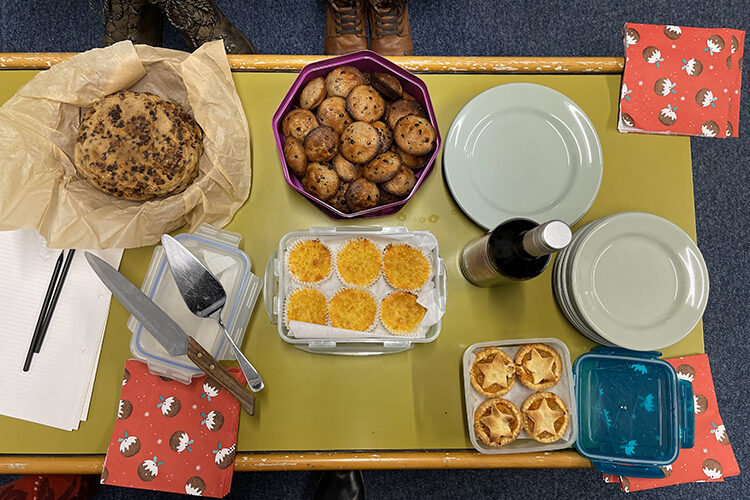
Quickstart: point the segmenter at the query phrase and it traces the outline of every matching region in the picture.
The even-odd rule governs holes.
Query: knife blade
[[[147,296],[126,278],[106,262],[89,252],[85,252],[85,257],[94,271],[120,302],[157,340],[172,357],[187,354],[188,337],[182,328]]]
[[[89,252],[85,252],[85,256],[93,270],[118,300],[154,337],[172,356],[185,355],[211,378],[235,397],[246,412],[254,415],[254,395],[241,384],[209,353],[144,293],[115,269],[103,260]]]

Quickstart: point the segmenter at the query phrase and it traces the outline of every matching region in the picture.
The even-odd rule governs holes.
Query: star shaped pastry
[[[491,363],[478,363],[477,366],[484,376],[482,384],[482,389],[488,389],[491,385],[496,384],[503,388],[508,387],[510,377],[513,373],[513,367],[509,367],[500,355],[496,355]]]
[[[546,358],[542,357],[536,349],[532,349],[530,359],[525,364],[526,369],[529,371],[533,378],[533,383],[538,384],[547,379],[554,379],[553,365],[555,361],[555,358],[551,356]]]
[[[500,438],[505,437],[512,436],[513,434],[510,424],[514,417],[501,412],[493,405],[491,405],[491,414],[481,418],[480,421],[487,426],[490,432],[491,440],[497,442]]]
[[[551,435],[556,435],[557,431],[554,424],[560,418],[564,417],[565,413],[561,410],[554,410],[548,406],[547,399],[542,399],[540,406],[535,410],[529,410],[526,412],[534,423],[534,432],[537,436],[546,431]]]

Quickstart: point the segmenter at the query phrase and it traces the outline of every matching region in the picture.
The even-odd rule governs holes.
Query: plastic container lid
[[[240,346],[259,293],[262,287],[262,280],[251,272],[251,261],[245,253],[237,248],[242,235],[215,228],[203,223],[193,234],[180,234],[175,237],[202,262],[219,279],[227,294],[227,300],[222,312],[222,318],[232,339]],[[215,320],[211,318],[199,318],[190,312],[184,302],[175,283],[161,246],[156,246],[141,289],[146,294],[217,359],[234,359],[229,345]],[[126,325],[132,332],[130,348],[134,357],[146,363],[152,373],[174,379],[187,384],[191,382],[192,377],[202,373],[185,355],[176,357],[170,356],[154,337],[131,315]]]
[[[676,461],[680,448],[691,448],[694,440],[694,422],[692,386],[689,382],[678,380],[674,368],[667,362],[657,359],[660,353],[632,351],[623,349],[601,347],[578,358],[574,366],[579,433],[575,448],[584,456],[590,459],[595,467],[602,472],[638,477],[664,477],[661,467]]]

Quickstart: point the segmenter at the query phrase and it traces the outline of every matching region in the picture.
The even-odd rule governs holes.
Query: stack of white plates
[[[600,344],[636,350],[658,350],[676,343],[690,333],[702,316],[708,297],[708,275],[704,260],[696,245],[686,233],[673,223],[656,215],[638,212],[624,212],[599,219],[576,231],[569,246],[558,255],[553,272],[553,286],[558,305],[574,327],[587,337]]]

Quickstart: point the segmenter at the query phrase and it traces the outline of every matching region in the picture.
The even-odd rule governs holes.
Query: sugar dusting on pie
[[[331,263],[331,251],[322,243],[316,239],[314,240],[306,240],[297,244],[288,252],[287,261],[288,270],[296,280],[302,283],[316,283],[326,278],[330,273],[332,268]]]
[[[337,270],[342,280],[346,283],[362,287],[370,285],[377,279],[380,274],[382,263],[381,253],[372,241],[362,238],[358,238],[347,243],[337,254],[336,263]]]
[[[522,427],[523,419],[519,410],[514,404],[507,400],[499,398],[485,400],[477,409],[474,415],[474,427],[475,433],[483,443],[489,446],[500,446],[505,445],[515,440],[520,433]]]
[[[515,382],[515,366],[512,359],[503,351],[497,348],[491,347],[481,351],[477,354],[471,369],[470,375],[471,383],[478,392],[489,397],[496,397],[509,393]]]
[[[304,288],[294,292],[287,298],[286,307],[286,316],[287,322],[293,320],[322,325],[326,325],[326,299],[322,293],[312,288]]]
[[[332,326],[351,330],[366,331],[374,324],[377,308],[375,300],[371,294],[363,290],[348,288],[340,291],[330,299],[328,306],[328,313]]]
[[[528,397],[522,406],[522,410],[524,418],[524,430],[534,439],[543,443],[551,443],[562,438],[569,426],[570,420],[568,408],[560,397],[550,392],[537,392]]]
[[[383,299],[381,303],[380,314],[381,321],[387,330],[395,335],[402,335],[411,333],[416,329],[424,317],[427,309],[417,302],[417,296],[408,292],[399,291],[390,294]]]
[[[523,384],[532,389],[538,391],[545,390],[557,384],[560,379],[562,372],[562,361],[560,355],[551,347],[545,344],[527,344],[520,348],[515,357],[516,373],[518,378]]]
[[[404,290],[415,291],[419,290],[429,279],[430,269],[430,264],[428,260],[421,251],[407,244],[389,244],[384,251],[383,262],[383,270],[385,277],[389,284],[395,288]]]

